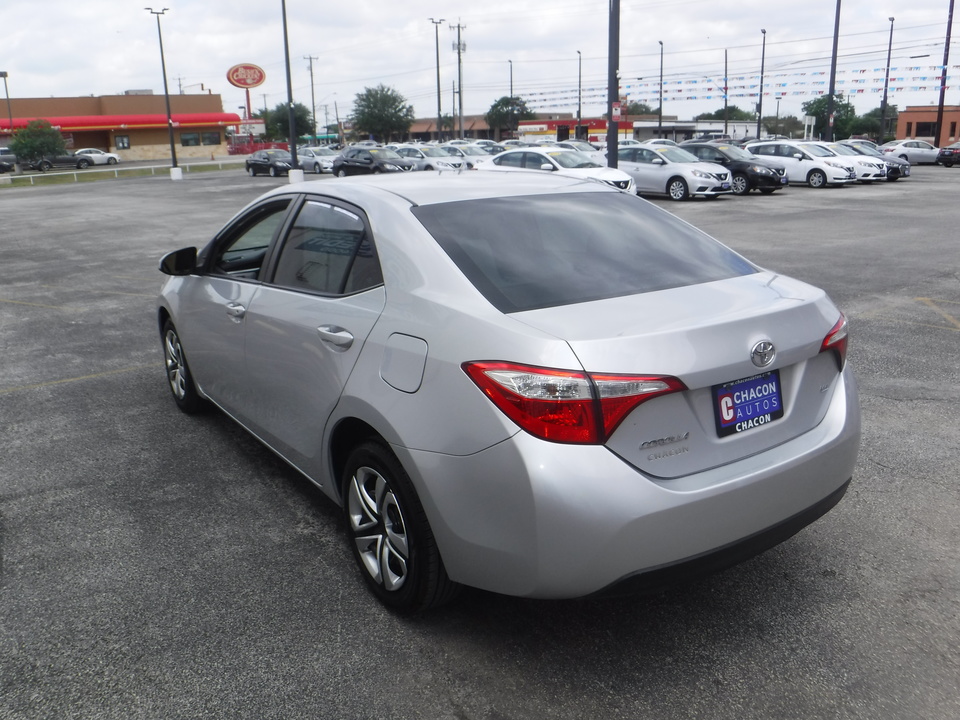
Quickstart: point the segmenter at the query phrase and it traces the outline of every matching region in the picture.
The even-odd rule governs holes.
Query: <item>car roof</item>
[[[321,194],[339,198],[362,206],[368,202],[390,197],[401,198],[414,205],[425,205],[502,197],[545,195],[575,192],[620,192],[606,184],[590,180],[546,173],[521,173],[506,171],[491,171],[486,173],[466,172],[411,173],[357,176],[327,180],[313,180],[279,187],[260,198],[297,192]]]

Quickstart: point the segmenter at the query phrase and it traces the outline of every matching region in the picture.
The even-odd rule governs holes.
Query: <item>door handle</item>
[[[344,349],[350,348],[354,340],[354,336],[347,330],[338,326],[326,325],[317,328],[317,332],[323,341]]]
[[[246,308],[241,303],[227,303],[226,310],[227,315],[236,320],[240,320],[245,316]]]

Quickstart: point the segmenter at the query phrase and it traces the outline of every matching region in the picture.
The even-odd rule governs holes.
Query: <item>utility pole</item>
[[[765,63],[765,53],[766,29],[761,29],[762,37],[763,35],[761,62],[760,79],[758,95],[757,110],[757,119],[756,136],[758,140],[761,139],[762,107]]]
[[[171,174],[171,179],[180,179],[182,171],[178,167],[175,143],[174,127],[172,119],[170,100],[161,30],[160,17],[168,11],[168,8],[164,8],[160,11],[156,11],[149,7],[146,10],[156,17],[162,68],[166,109],[170,147],[172,159]]]
[[[311,81],[311,105],[313,137],[315,147],[317,143],[317,133],[316,110],[314,83],[313,61],[319,59],[318,57],[304,56],[304,59],[308,59],[309,63],[309,69]]]
[[[836,8],[835,25],[832,54],[828,104],[827,112],[828,118],[828,124],[826,140],[831,143],[834,139],[835,89],[836,83],[836,71],[838,52],[839,33],[841,6],[841,0],[836,0]]]
[[[614,105],[619,102],[619,44],[620,22],[620,0],[609,0],[608,57],[607,138],[607,167],[618,168],[618,121],[614,119]]]
[[[892,49],[892,43],[895,17],[889,17],[890,27],[888,49],[885,75],[883,96],[881,104],[881,112],[879,140],[881,145],[885,142],[888,95],[889,79]]]
[[[285,0],[281,2],[284,48],[284,57],[286,73],[287,95],[288,103],[289,141],[289,151],[291,155],[291,167],[296,170],[300,169],[297,154],[297,149],[296,145],[298,136],[296,127],[291,74],[286,6]]]
[[[437,98],[437,141],[441,142],[442,138],[441,125],[442,120],[441,101],[441,88],[440,69],[439,46],[439,25],[446,21],[442,18],[435,20],[432,17],[428,20],[435,25],[436,62]]]
[[[725,49],[724,54],[724,134],[728,134],[728,122],[729,118],[728,109],[728,50]]]
[[[939,98],[934,145],[940,147],[944,110],[947,71],[949,59],[949,51],[954,8],[954,0],[950,0],[949,6],[943,62],[941,73]]]
[[[463,114],[463,93],[462,89],[463,79],[462,53],[466,51],[466,47],[461,38],[461,31],[466,29],[466,27],[458,23],[456,26],[450,25],[450,30],[456,30],[457,34],[457,40],[452,49],[457,51],[458,65],[458,81],[459,95],[458,99],[459,115],[459,138],[464,139]]]

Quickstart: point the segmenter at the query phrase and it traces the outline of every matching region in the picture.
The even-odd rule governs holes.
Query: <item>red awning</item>
[[[40,119],[45,119],[62,132],[164,128],[168,126],[166,114],[134,115],[53,116],[24,118],[13,118],[13,130],[26,127],[29,122]],[[235,126],[241,124],[241,118],[235,113],[172,113],[172,120],[174,127],[185,128]],[[10,131],[9,119],[0,117],[0,130]]]

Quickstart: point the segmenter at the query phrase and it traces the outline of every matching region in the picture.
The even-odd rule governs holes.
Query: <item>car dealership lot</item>
[[[417,620],[398,619],[371,600],[349,555],[338,511],[316,490],[219,414],[188,418],[177,411],[165,385],[154,315],[159,257],[168,250],[205,242],[239,206],[286,178],[247,177],[239,170],[191,175],[176,183],[161,176],[75,185],[0,189],[0,249],[4,270],[0,311],[6,357],[0,387],[0,414],[5,442],[0,484],[2,718],[160,717],[687,718],[953,718],[960,715],[955,686],[960,670],[960,564],[957,480],[960,290],[955,208],[960,172],[922,165],[906,181],[820,190],[797,187],[770,195],[681,203],[653,200],[763,265],[823,287],[851,320],[850,360],[860,380],[864,428],[860,459],[850,492],[836,509],[783,545],[721,575],[656,596],[600,601],[532,602],[469,591],[457,604]]]

